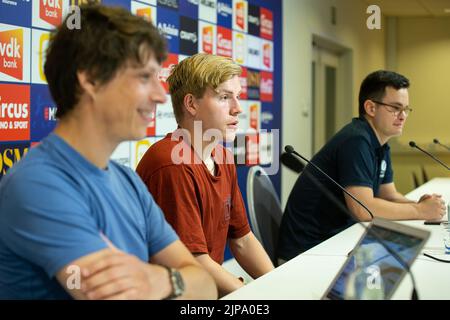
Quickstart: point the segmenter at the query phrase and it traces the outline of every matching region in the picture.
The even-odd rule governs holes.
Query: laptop
[[[373,231],[383,240],[385,244],[401,258],[406,263],[411,266],[413,262],[421,251],[430,235],[429,231],[419,229],[379,218],[374,218],[372,222],[362,236],[358,243],[350,253],[348,257],[322,298],[326,300],[355,300],[390,299],[404,277],[408,272],[379,242],[373,235]]]

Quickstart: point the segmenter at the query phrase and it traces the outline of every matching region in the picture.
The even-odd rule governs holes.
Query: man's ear
[[[368,99],[364,103],[364,107],[366,114],[372,117],[376,116],[375,115],[375,110],[376,106],[374,102]]]
[[[184,109],[185,109],[187,113],[191,115],[193,117],[195,117],[198,111],[198,107],[197,100],[194,96],[193,94],[186,94],[183,100]]]
[[[82,91],[86,92],[89,96],[93,97],[94,96],[96,91],[96,87],[97,87],[95,83],[90,77],[87,73],[86,71],[78,71],[77,74],[78,81],[82,90]]]

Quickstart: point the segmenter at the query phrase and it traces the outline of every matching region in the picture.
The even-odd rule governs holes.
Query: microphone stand
[[[450,167],[449,167],[444,163],[433,155],[420,147],[413,141],[410,141],[409,144],[412,148],[415,148],[419,150],[430,157],[441,165],[448,170],[450,170]]]

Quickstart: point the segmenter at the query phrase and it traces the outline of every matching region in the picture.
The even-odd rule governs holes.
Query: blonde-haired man
[[[149,148],[137,167],[137,172],[143,180],[165,214],[166,218],[177,232],[180,238],[197,259],[212,275],[216,282],[221,296],[240,288],[244,283],[222,267],[226,242],[229,240],[230,249],[237,261],[247,273],[256,278],[275,268],[261,245],[250,230],[242,197],[237,182],[236,170],[232,155],[219,143],[234,141],[238,123],[238,114],[242,112],[239,100],[241,89],[239,77],[242,69],[230,59],[214,55],[198,54],[184,60],[175,66],[167,80],[172,100],[175,115],[179,128]]]

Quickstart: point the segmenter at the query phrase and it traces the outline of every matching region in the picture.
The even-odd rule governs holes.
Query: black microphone
[[[280,155],[280,162],[288,168],[297,173],[301,173],[303,170],[305,166],[304,165],[300,160],[290,153],[285,152]]]
[[[434,143],[439,145],[443,147],[449,151],[450,151],[450,147],[448,147],[448,146],[441,143],[440,142],[437,138],[434,138],[433,141]]]
[[[409,143],[410,147],[415,148],[419,150],[427,155],[440,164],[448,170],[450,170],[450,169],[447,165],[430,153],[423,149],[418,146],[414,141],[410,141]]]
[[[407,271],[411,278],[413,288],[412,293],[412,300],[418,300],[419,298],[416,289],[416,284],[414,276],[411,271],[409,265],[394,251],[387,245],[384,241],[373,229],[369,229],[366,225],[356,218],[352,211],[342,204],[342,202],[337,199],[335,195],[330,192],[313,174],[306,170],[302,172],[307,175],[317,188],[323,192],[327,198],[333,202],[342,212],[349,216],[353,219],[377,240],[396,261]],[[360,205],[369,213],[372,218],[374,217],[371,211],[357,199],[347,191],[338,183],[316,165],[295,151],[291,145],[285,145],[285,151],[290,154],[294,154],[312,166],[331,181]]]
[[[316,165],[309,160],[297,153],[292,146],[288,145],[285,146],[285,151],[290,154],[294,154],[311,165],[318,171],[331,181],[346,194],[356,202],[367,211],[372,219],[374,217],[371,211],[359,200],[349,192],[337,182],[321,169]]]

